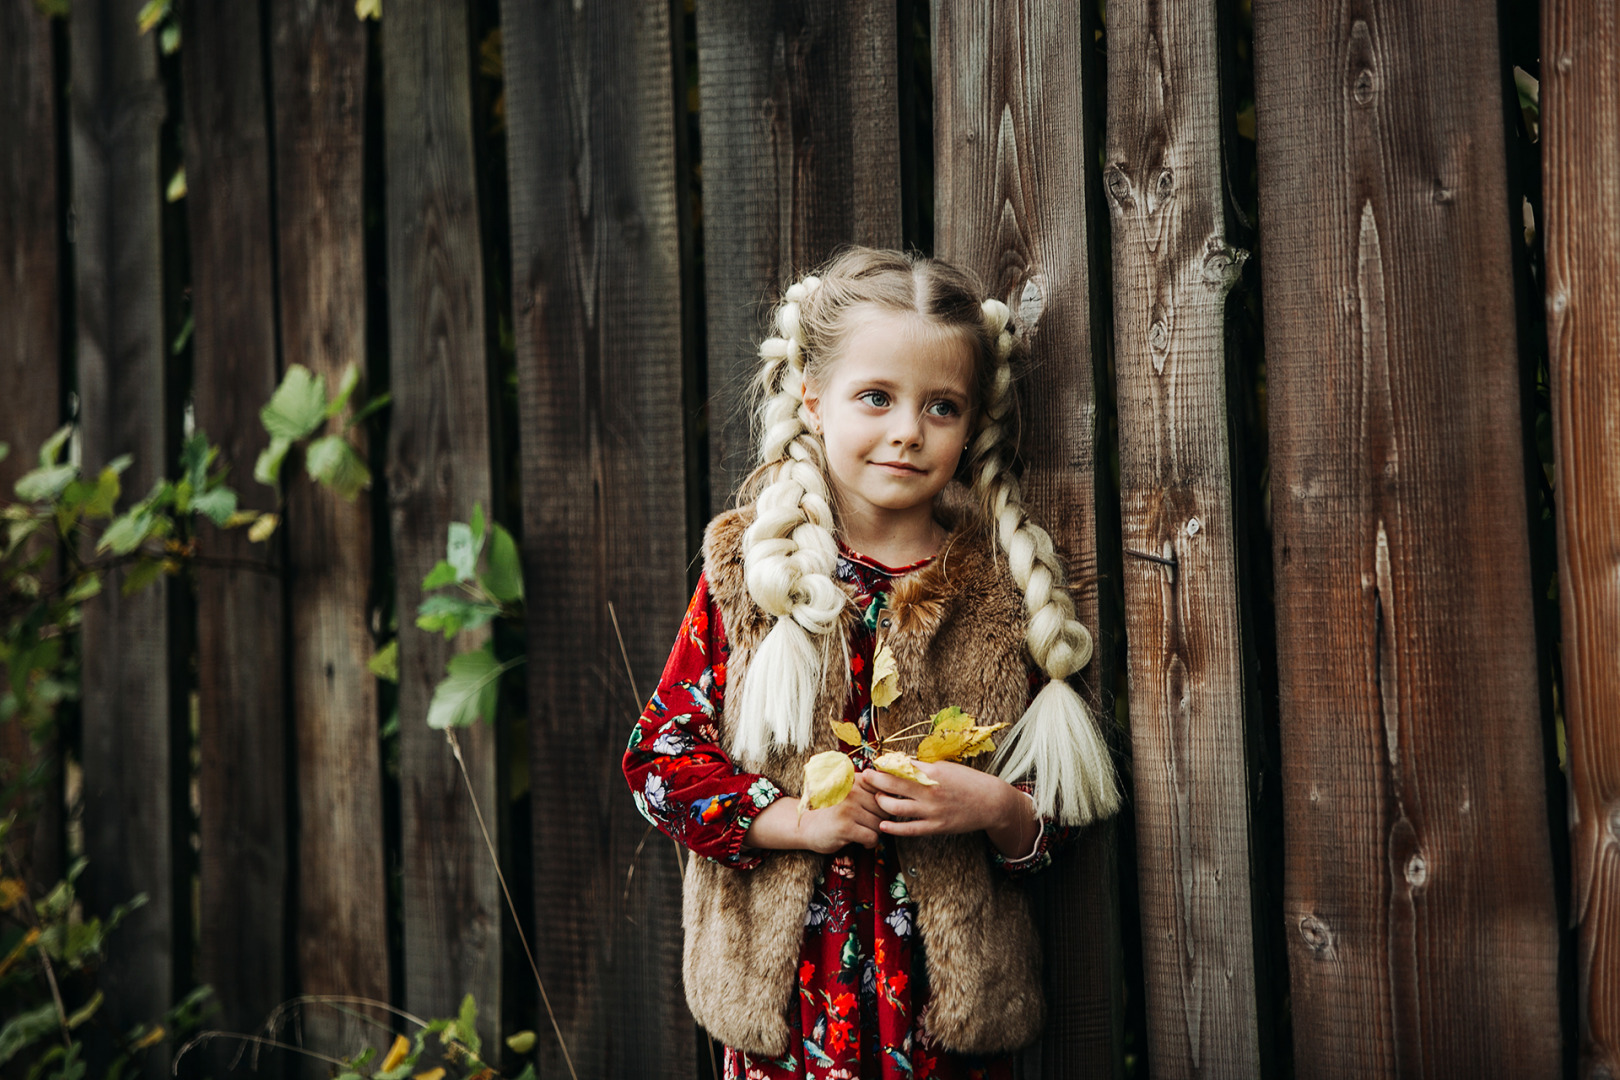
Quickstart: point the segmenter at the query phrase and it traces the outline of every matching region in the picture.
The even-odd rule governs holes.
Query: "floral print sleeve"
[[[701,576],[658,686],[631,735],[622,766],[639,811],[649,822],[696,853],[737,869],[758,866],[763,853],[744,847],[744,838],[757,815],[782,794],[769,779],[740,770],[718,744],[718,720],[724,696],[728,650],[719,611],[710,596],[706,579]]]

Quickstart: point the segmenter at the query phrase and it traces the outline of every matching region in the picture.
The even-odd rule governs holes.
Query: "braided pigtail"
[[[763,486],[755,502],[756,515],[742,540],[746,584],[753,600],[777,621],[749,660],[736,705],[732,752],[746,768],[761,768],[773,743],[802,751],[811,744],[815,704],[847,596],[833,581],[837,552],[833,534],[834,520],[821,441],[809,432],[803,407],[804,337],[800,324],[801,307],[819,287],[819,279],[810,276],[788,289],[776,315],[778,335],[761,343],[763,403],[760,408]]]
[[[1065,680],[1086,665],[1092,654],[1092,636],[1075,617],[1075,606],[1065,587],[1064,569],[1048,533],[1029,518],[1023,506],[1019,482],[1010,470],[1005,425],[1013,403],[1011,359],[1013,337],[1007,326],[1009,311],[1001,301],[983,302],[984,329],[995,342],[995,373],[980,418],[972,449],[974,492],[988,508],[1000,546],[1007,554],[1012,575],[1024,595],[1027,620],[1026,640],[1030,655],[1050,679],[1004,741],[992,765],[999,776],[1010,782],[1033,775],[1038,812],[1072,826],[1112,815],[1119,806],[1119,794],[1108,747],[1080,696]]]

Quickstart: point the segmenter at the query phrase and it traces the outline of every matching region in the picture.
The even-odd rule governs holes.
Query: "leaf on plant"
[[[974,724],[976,718],[955,706],[949,706],[935,713],[931,718],[931,732],[938,732],[942,730],[961,730]]]
[[[261,515],[259,511],[251,510],[240,510],[229,515],[221,526],[228,529],[241,527],[245,525],[251,525],[257,521]]]
[[[847,721],[834,721],[831,728],[841,741],[851,746],[860,746],[864,743],[858,726]]]
[[[302,365],[294,364],[289,366],[282,382],[260,413],[262,423],[272,437],[290,441],[303,438],[311,433],[325,418],[326,395],[324,378],[313,373]]]
[[[873,666],[871,699],[874,706],[886,708],[903,693],[899,687],[897,665],[892,650],[886,642],[876,653]]]
[[[377,677],[393,683],[399,683],[398,638],[391,640],[369,658],[367,666],[369,671]]]
[[[21,501],[32,502],[53,499],[62,493],[78,474],[77,466],[70,464],[43,466],[30,471],[17,480],[14,486],[15,493]]]
[[[171,22],[164,26],[160,33],[160,40],[162,52],[166,56],[170,56],[179,50],[181,43],[181,29],[179,23]]]
[[[165,1027],[161,1025],[156,1025],[132,1043],[132,1049],[139,1050],[147,1049],[163,1041],[167,1034]]]
[[[511,604],[523,600],[524,592],[521,559],[515,540],[503,526],[495,522],[492,528],[489,551],[489,572],[481,578],[481,583],[487,592],[502,604]]]
[[[18,904],[27,894],[26,886],[22,880],[17,878],[0,879],[0,910],[9,910]]]
[[[143,559],[133,565],[126,573],[121,588],[123,595],[130,595],[149,585],[158,579],[164,573],[165,565],[163,560]]]
[[[121,493],[121,483],[116,462],[102,470],[92,491],[81,508],[83,515],[88,518],[109,518],[115,512],[117,501]]]
[[[327,404],[325,408],[325,416],[329,418],[337,416],[344,408],[360,381],[360,371],[358,365],[350,363],[345,369],[341,377],[336,393]]]
[[[447,561],[440,560],[423,580],[421,588],[425,591],[440,588],[455,583],[457,579],[455,568]]]
[[[476,1030],[477,1018],[477,1010],[474,996],[469,993],[464,996],[455,1025],[459,1040],[466,1044],[475,1057],[481,1050],[482,1046]]]
[[[854,764],[844,751],[833,750],[815,754],[805,763],[803,789],[799,805],[800,817],[806,811],[834,806],[843,801],[853,788],[855,777]]]
[[[267,486],[276,486],[279,481],[279,473],[285,457],[291,446],[291,440],[280,436],[273,436],[269,444],[258,456],[255,462],[254,479]]]
[[[104,1001],[104,993],[98,989],[86,1004],[67,1017],[67,1025],[68,1029],[75,1029],[88,1020],[97,1010]]]
[[[486,624],[499,613],[499,608],[494,605],[468,599],[463,596],[442,594],[428,597],[418,606],[418,616],[415,621],[417,628],[430,632],[442,632],[448,640],[464,629],[475,629]]]
[[[332,435],[313,441],[306,450],[306,468],[311,478],[330,487],[345,499],[352,501],[360,491],[370,485],[371,479],[369,470],[351,444],[340,435]]]
[[[873,759],[873,766],[886,773],[913,781],[926,786],[938,786],[938,782],[917,768],[917,761],[901,751],[891,751],[880,755]]]
[[[529,1053],[535,1046],[537,1039],[535,1032],[531,1030],[524,1030],[507,1037],[505,1042],[512,1051],[520,1055]]]
[[[446,1070],[442,1067],[436,1067],[420,1073],[414,1074],[412,1080],[443,1080],[446,1074]]]
[[[356,0],[355,11],[358,18],[363,20],[367,19],[376,20],[380,19],[381,11],[381,0]]]
[[[409,1052],[410,1042],[402,1035],[397,1035],[390,1049],[379,1066],[379,1070],[385,1072],[395,1069],[402,1063]]]
[[[482,548],[482,535],[476,535],[470,523],[452,522],[448,527],[446,559],[454,570],[458,582],[469,582],[475,577],[477,560]],[[475,518],[481,516],[475,513]]]
[[[451,657],[447,665],[447,677],[436,686],[428,712],[427,721],[430,727],[439,730],[455,727],[469,726],[481,718],[493,719],[498,701],[498,684],[501,673],[518,663],[518,657],[504,662],[497,662],[490,644],[480,649]]]
[[[182,165],[173,173],[165,191],[165,198],[168,203],[173,203],[183,200],[188,193],[187,180],[184,166]]]
[[[3,462],[9,455],[10,448],[8,443],[0,442],[0,462]]]
[[[137,17],[139,30],[143,34],[151,32],[168,12],[170,7],[170,0],[150,0],[142,7]]]
[[[204,515],[220,526],[225,526],[235,514],[238,500],[237,494],[231,488],[220,486],[193,496],[191,503],[192,512]]]
[[[194,490],[201,491],[206,487],[208,467],[217,455],[217,449],[209,445],[206,434],[199,430],[184,441],[182,448],[181,463],[185,476],[191,483]]]
[[[0,1029],[0,1065],[4,1064],[21,1051],[41,1039],[54,1033],[57,1029],[57,1015],[54,1000],[39,1007],[14,1015]]]
[[[155,532],[155,517],[144,504],[134,508],[111,523],[97,543],[97,551],[111,550],[115,555],[125,555],[137,548],[147,537]]]
[[[57,429],[41,446],[38,455],[38,464],[43,467],[56,465],[62,449],[72,434],[73,426],[70,422]]]
[[[70,603],[79,603],[92,598],[100,594],[103,586],[100,575],[92,572],[84,574],[67,592],[63,598]]]
[[[279,515],[272,513],[263,513],[255,520],[249,529],[247,534],[250,542],[261,542],[268,539],[274,532],[279,523]]]

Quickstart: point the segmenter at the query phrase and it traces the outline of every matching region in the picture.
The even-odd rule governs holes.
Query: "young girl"
[[[941,260],[856,248],[788,290],[775,315],[779,335],[762,343],[761,459],[734,509],[709,525],[702,574],[660,684],[632,736],[623,767],[641,813],[690,849],[683,899],[685,989],[695,1018],[726,1046],[725,1077],[1011,1077],[1010,1052],[1035,1040],[1043,1023],[1039,947],[1017,876],[1043,867],[1064,828],[1112,813],[1118,800],[1106,747],[1066,679],[1090,659],[1090,636],[1077,620],[1050,537],[1026,516],[1010,463],[1013,341],[1004,304],[988,299],[970,274]],[[920,764],[932,786],[877,771],[833,733],[833,721],[853,722],[867,742],[909,731],[889,747],[914,748],[930,716],[953,705],[989,724],[1011,722],[993,762]],[[837,806],[805,811],[798,800],[806,760],[832,748],[854,753],[858,772],[852,793]],[[871,708],[873,657],[885,645],[896,660],[900,696],[885,709]]]

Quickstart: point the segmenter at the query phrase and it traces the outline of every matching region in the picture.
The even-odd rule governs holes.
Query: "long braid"
[[[1075,605],[1065,586],[1064,568],[1048,533],[1028,517],[1007,450],[1006,421],[1013,404],[1011,357],[1015,341],[1007,326],[1010,312],[1002,301],[986,300],[982,307],[986,332],[995,342],[995,369],[971,449],[973,489],[988,509],[1015,581],[1024,594],[1027,621],[1026,640],[1030,655],[1050,679],[1000,748],[995,761],[997,773],[1009,782],[1033,775],[1038,812],[1072,825],[1111,815],[1118,807],[1119,795],[1108,747],[1078,694],[1064,681],[1087,664],[1092,654],[1092,636],[1075,617]]]
[[[751,598],[777,622],[751,656],[738,698],[732,750],[745,767],[760,768],[773,742],[803,750],[813,735],[814,705],[847,597],[833,581],[837,552],[833,535],[834,521],[821,441],[809,432],[803,407],[804,337],[800,322],[801,307],[819,287],[819,279],[810,276],[788,289],[776,315],[778,335],[761,343],[763,403],[760,408],[760,457],[766,482],[755,501],[755,518],[743,536],[745,577]]]

